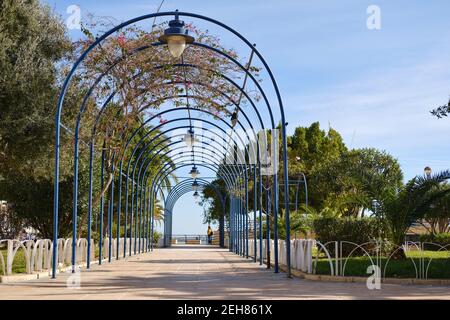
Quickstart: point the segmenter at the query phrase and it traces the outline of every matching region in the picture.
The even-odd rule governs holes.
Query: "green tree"
[[[345,153],[337,160],[326,164],[319,169],[313,182],[317,184],[317,190],[320,190],[324,198],[323,203],[324,208],[333,204],[343,215],[357,216],[364,215],[366,210],[374,211],[374,201],[382,198],[384,194],[393,188],[398,188],[402,185],[403,175],[398,161],[386,152],[371,148],[357,149]]]
[[[323,206],[327,194],[331,191],[326,184],[319,184],[321,177],[317,175],[323,172],[323,168],[328,167],[340,159],[348,151],[340,134],[335,130],[331,128],[327,131],[321,130],[319,122],[315,122],[308,127],[297,127],[292,136],[288,137],[289,175],[291,180],[302,179],[300,173],[304,173],[307,179],[309,187],[308,190],[309,205],[319,209]],[[299,194],[299,203],[305,203],[305,198],[302,185]],[[293,187],[290,194],[291,200],[295,198]],[[280,196],[284,196],[283,192]]]
[[[450,232],[450,191],[447,195],[437,200],[430,208],[426,213],[421,223],[432,234],[441,234]],[[443,183],[437,188],[432,192],[440,192],[441,190],[450,189],[450,185],[447,183]]]
[[[0,1],[0,74],[0,177],[0,198],[7,200],[12,211],[47,236],[47,231],[51,226],[51,209],[53,184],[52,177],[53,163],[52,156],[53,152],[54,118],[56,101],[58,94],[58,65],[71,50],[71,44],[66,35],[64,26],[47,6],[42,6],[38,0],[17,1],[13,0]],[[62,214],[60,225],[64,233],[67,222]],[[39,216],[45,216],[38,225],[33,222]],[[66,206],[63,196],[62,207]],[[62,184],[70,183],[70,178]]]
[[[380,214],[388,221],[391,241],[400,247],[403,243],[405,234],[412,223],[419,220],[432,211],[435,205],[450,194],[450,188],[441,188],[441,185],[450,178],[450,171],[447,170],[436,174],[430,177],[425,177],[417,176],[406,183],[406,185],[399,188],[393,188],[390,192],[386,194],[380,202]],[[404,256],[403,251],[399,255]]]
[[[436,117],[439,118],[447,117],[450,113],[450,99],[447,105],[444,105],[430,111],[431,114]]]
[[[203,207],[205,207],[203,219],[204,223],[211,222],[218,222],[224,211],[223,205],[218,193],[222,196],[225,196],[227,191],[225,187],[225,182],[221,179],[216,179],[202,189],[202,197],[200,203]],[[225,201],[225,212],[228,213],[229,211],[229,201]]]

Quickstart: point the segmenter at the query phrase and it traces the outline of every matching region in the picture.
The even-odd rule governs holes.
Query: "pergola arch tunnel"
[[[249,258],[249,193],[253,192],[254,250],[253,261],[257,262],[256,237],[257,212],[259,211],[259,241],[263,242],[262,215],[264,190],[273,197],[273,203],[266,206],[266,214],[272,213],[276,222],[280,211],[278,174],[276,169],[270,177],[265,176],[261,163],[261,155],[268,156],[258,141],[258,131],[277,130],[272,106],[265,91],[250,70],[251,58],[257,57],[268,75],[276,101],[276,109],[280,115],[279,126],[281,130],[284,197],[284,213],[286,228],[286,243],[290,244],[289,205],[286,124],[282,100],[275,78],[267,63],[254,45],[232,28],[214,19],[193,13],[175,11],[149,14],[129,20],[113,28],[97,38],[80,56],[65,79],[59,98],[56,116],[55,150],[54,224],[53,269],[52,278],[56,277],[59,210],[59,184],[60,174],[61,128],[73,134],[74,166],[73,206],[72,217],[72,238],[77,239],[78,210],[80,143],[87,145],[89,152],[89,181],[87,217],[87,239],[90,246],[92,224],[94,172],[96,149],[95,141],[99,123],[109,107],[116,101],[117,88],[102,101],[96,102],[98,112],[92,127],[91,138],[87,142],[80,139],[80,131],[84,128],[83,116],[94,91],[117,66],[126,62],[129,57],[135,54],[144,54],[148,48],[166,45],[165,39],[170,39],[170,31],[162,40],[141,47],[113,62],[92,82],[83,99],[77,115],[74,130],[61,123],[66,94],[76,73],[81,70],[84,61],[94,49],[126,27],[145,20],[175,16],[175,20],[185,17],[213,24],[230,33],[251,50],[251,57],[246,67],[231,55],[205,43],[197,42],[191,37],[186,35],[189,46],[209,51],[226,59],[245,75],[244,84],[240,87],[233,78],[215,69],[215,73],[241,94],[238,102],[221,90],[201,81],[189,81],[189,85],[195,85],[221,96],[234,109],[234,113],[225,109],[231,116],[231,123],[209,111],[189,104],[189,98],[201,100],[201,96],[189,95],[187,88],[185,94],[169,95],[160,97],[158,103],[184,98],[188,101],[186,107],[178,107],[162,110],[141,122],[137,129],[121,127],[124,146],[120,153],[113,152],[112,159],[118,159],[120,164],[112,166],[109,186],[100,195],[100,264],[102,260],[102,252],[104,205],[107,199],[108,237],[112,240],[112,227],[116,211],[117,240],[120,238],[120,226],[124,226],[124,257],[127,250],[127,239],[129,235],[129,254],[132,255],[131,244],[134,235],[134,253],[153,250],[153,241],[147,241],[147,246],[135,243],[137,238],[153,239],[154,217],[154,203],[158,192],[164,201],[166,237],[170,238],[171,230],[170,221],[174,205],[179,197],[192,190],[192,183],[197,182],[200,187],[213,186],[221,203],[224,213],[220,221],[220,245],[224,245],[225,215],[228,219],[229,250]],[[227,194],[221,194],[210,182],[198,177],[185,180],[172,187],[167,185],[175,171],[188,166],[208,168],[226,183]],[[186,151],[179,145],[183,140],[172,141],[165,135],[179,129],[202,131],[200,145],[193,145]],[[267,110],[264,114],[245,90],[247,78],[255,85]],[[156,68],[186,68],[201,69],[196,63],[185,62],[181,52],[181,62],[157,66]],[[100,187],[104,189],[106,152],[106,139],[101,146]],[[248,102],[257,121],[251,119],[248,112],[240,103],[243,96]],[[286,245],[287,269],[290,277],[290,245]],[[278,246],[274,248],[274,270],[278,272]],[[165,81],[164,86],[183,85],[183,80]],[[72,265],[75,273],[76,249],[74,245],[72,252]],[[163,116],[173,116],[157,125],[152,124]],[[278,229],[274,223],[274,241],[278,242]],[[153,107],[151,102],[139,110],[143,112]],[[271,163],[273,167],[278,168],[278,160],[275,156]],[[207,127],[192,125],[193,120],[208,126]],[[109,262],[112,258],[111,241],[109,242]],[[243,153],[236,151],[238,144],[244,147]],[[253,178],[253,190],[249,190],[249,182]],[[88,249],[87,268],[90,263],[90,250]],[[262,264],[262,248],[259,253],[259,260]],[[119,243],[115,257],[119,260]],[[198,113],[203,116],[193,117],[190,113]],[[188,112],[188,117],[175,114]],[[144,74],[137,73],[129,81]],[[227,200],[229,204],[229,212],[225,212]],[[137,94],[147,94],[145,88]],[[172,139],[182,137],[173,134]],[[234,161],[229,164],[230,154]],[[219,140],[225,143],[217,146]],[[241,114],[243,118],[238,118],[236,114]],[[217,133],[222,133],[227,139]]]

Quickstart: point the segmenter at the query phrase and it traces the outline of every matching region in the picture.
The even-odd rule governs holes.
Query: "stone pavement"
[[[42,279],[18,283],[0,284],[0,299],[437,299],[450,299],[450,287],[440,286],[398,285],[382,284],[381,290],[367,290],[365,283],[322,282],[297,279],[288,279],[284,273],[276,274],[248,260],[231,253],[227,250],[214,247],[190,246],[177,246],[167,249],[157,249],[153,252],[131,257],[111,263],[105,263],[100,266],[94,265],[90,271],[82,270],[80,277],[80,288],[76,289],[66,287],[70,274],[60,274],[57,279]]]

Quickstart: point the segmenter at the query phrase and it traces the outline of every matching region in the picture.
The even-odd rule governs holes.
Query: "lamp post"
[[[429,179],[431,177],[432,169],[428,166],[427,165],[424,169],[424,173],[427,178]]]
[[[195,200],[198,200],[199,196],[199,195],[198,191],[195,191],[193,195]]]
[[[198,184],[197,180],[193,180],[195,181],[192,183],[192,189],[195,191],[199,190],[198,189],[199,184]]]
[[[233,128],[235,127],[238,122],[238,116],[236,110],[231,116],[231,123]]]
[[[189,173],[191,175],[192,179],[196,179],[197,177],[200,173],[195,165],[194,165]]]
[[[168,45],[168,48],[171,54],[175,58],[179,58],[183,53],[185,49],[187,44],[193,43],[195,39],[188,34],[188,30],[185,29],[185,25],[184,21],[179,20],[178,10],[176,12],[174,20],[169,21],[169,26],[164,32],[164,34],[159,37],[159,41]]]
[[[308,189],[307,180],[305,174],[302,172],[299,173],[302,175],[302,176],[305,189],[305,208],[308,208]],[[296,200],[295,206],[296,204],[296,209],[295,211],[297,212],[298,193],[298,188],[297,190],[296,195]],[[301,157],[297,156],[295,158],[297,162],[301,161]]]
[[[191,149],[195,145],[196,141],[195,134],[193,129],[189,129],[185,135],[184,134],[183,141],[185,142],[187,147]]]

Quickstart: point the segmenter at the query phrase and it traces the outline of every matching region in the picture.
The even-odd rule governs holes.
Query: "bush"
[[[419,241],[422,242],[431,242],[437,244],[441,246],[449,246],[445,249],[450,250],[450,233],[439,233],[437,234],[428,234],[422,235],[419,237]],[[425,244],[424,246],[424,250],[437,251],[441,248],[440,247],[435,245]]]
[[[334,241],[346,241],[361,244],[372,241],[376,239],[384,238],[384,230],[386,230],[384,224],[379,219],[373,218],[362,218],[358,219],[352,218],[344,218],[329,217],[325,218],[318,218],[313,221],[313,229],[316,235],[316,239],[323,243]],[[349,254],[354,248],[354,246],[343,244],[343,254]],[[362,250],[357,250],[352,254],[359,255],[363,254]]]
[[[158,244],[159,239],[162,237],[162,234],[159,232],[155,230],[153,234],[153,242],[154,244]]]

